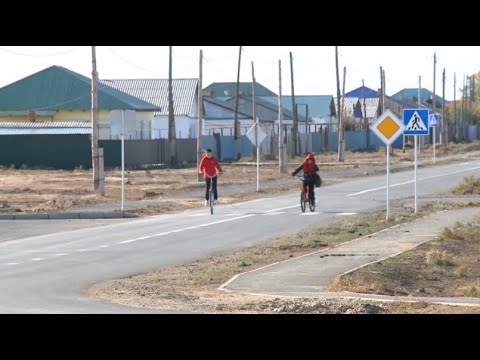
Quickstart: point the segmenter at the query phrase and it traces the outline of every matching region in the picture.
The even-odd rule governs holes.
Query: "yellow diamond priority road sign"
[[[391,145],[404,131],[405,127],[402,121],[399,120],[390,110],[386,110],[374,123],[370,125],[371,131],[386,145]]]

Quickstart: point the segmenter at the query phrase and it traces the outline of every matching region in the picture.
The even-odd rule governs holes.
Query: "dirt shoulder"
[[[118,209],[121,196],[121,173],[119,169],[106,171],[106,197],[99,196],[92,190],[91,171],[77,169],[70,171],[63,170],[27,169],[14,169],[1,167],[0,172],[0,213],[24,213],[70,211],[77,209],[91,208],[100,209],[104,208]],[[126,203],[137,202],[131,212],[141,215],[153,215],[184,210],[201,206],[204,183],[197,181],[197,172],[195,167],[181,169],[158,169],[126,171]],[[266,194],[287,191],[298,187],[298,183],[291,179],[290,174],[304,158],[289,159],[287,174],[279,175],[277,162],[261,162],[261,181],[264,194],[251,191],[256,179],[256,168],[248,163],[251,159],[246,158],[236,163],[222,164],[225,173],[220,180],[221,202],[226,203],[255,199]],[[340,181],[349,171],[361,176],[374,166],[385,166],[384,150],[376,152],[346,152],[346,163],[340,164],[336,162],[336,153],[322,153],[316,155],[322,175],[326,176],[325,186]],[[468,144],[451,144],[446,148],[437,146],[437,163],[450,162],[455,158],[467,158],[474,152],[480,150],[480,141]],[[392,165],[411,164],[414,156],[413,150],[407,149],[405,153],[397,149],[391,159]],[[432,151],[431,147],[421,152],[418,158],[426,164],[431,163]],[[337,173],[337,179],[327,175]]]
[[[88,290],[88,294],[98,299],[131,306],[160,309],[172,309],[189,312],[216,313],[276,313],[280,312],[297,313],[393,313],[416,312],[480,312],[477,308],[456,307],[426,304],[421,305],[342,299],[322,299],[283,298],[233,293],[218,290],[218,287],[237,274],[290,258],[296,257],[379,231],[397,224],[413,220],[440,210],[480,204],[467,202],[453,204],[437,202],[422,205],[418,214],[414,215],[408,206],[395,208],[390,222],[386,222],[383,212],[340,220],[327,226],[317,227],[269,240],[261,244],[207,258],[182,266],[166,267],[150,273],[133,276],[123,279],[112,280],[97,284]]]
[[[336,291],[349,291],[370,294],[414,296],[465,297],[480,297],[480,216],[476,221],[469,223],[458,223],[450,229],[445,229],[438,240],[425,243],[410,251],[374,264],[361,268],[354,272],[342,276],[337,279],[331,290]]]

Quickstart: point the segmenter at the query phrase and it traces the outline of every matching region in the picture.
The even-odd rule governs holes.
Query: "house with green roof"
[[[91,87],[91,79],[60,66],[52,66],[6,86],[0,89],[0,123],[42,123],[46,122],[57,123],[90,123],[92,102]],[[149,139],[151,125],[155,112],[162,109],[158,106],[150,103],[99,82],[97,87],[98,91],[99,126],[99,139],[111,139],[111,112],[115,110],[135,110],[137,127],[136,134],[131,138],[142,139]]]
[[[214,98],[220,98],[220,100],[227,100],[236,95],[236,82],[215,82],[203,89],[203,95],[208,96]],[[264,86],[257,82],[255,84],[255,97],[275,97],[278,95],[273,92]],[[239,82],[239,92],[241,96],[252,96],[253,92],[252,86],[252,82]]]

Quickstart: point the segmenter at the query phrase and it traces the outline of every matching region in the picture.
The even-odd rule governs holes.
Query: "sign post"
[[[390,171],[390,147],[394,142],[404,131],[404,125],[390,110],[386,110],[374,123],[369,126],[371,130],[386,146],[386,162],[387,178],[386,180],[387,184],[386,188],[387,206],[387,210],[386,219],[388,222],[390,215],[390,210],[389,193],[390,183],[389,179]]]
[[[123,213],[125,206],[125,178],[124,174],[125,166],[125,136],[130,136],[135,134],[136,130],[136,112],[132,110],[113,110],[110,112],[111,134],[113,136],[120,136],[121,140],[121,210]]]
[[[414,185],[415,183],[414,192],[414,211],[416,214],[418,210],[417,201],[417,137],[419,135],[425,136],[425,135],[429,136],[428,118],[429,120],[429,110],[423,109],[404,109],[403,114],[403,119],[405,127],[404,135],[414,135]]]
[[[258,116],[253,126],[249,129],[246,135],[247,137],[256,148],[257,156],[256,155],[257,161],[257,165],[256,163],[257,171],[257,193],[259,190],[259,156],[260,154],[259,147],[263,142],[265,140],[267,136],[265,132],[260,126],[258,118]]]
[[[436,163],[436,129],[439,125],[439,114],[430,114],[429,117],[429,128],[430,126],[433,130],[433,160],[434,166]]]

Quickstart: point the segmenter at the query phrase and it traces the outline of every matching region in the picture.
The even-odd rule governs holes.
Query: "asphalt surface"
[[[299,230],[308,226],[325,224],[340,217],[385,209],[385,176],[370,176],[334,185],[316,190],[317,208],[315,212],[301,213],[299,203],[299,191],[243,203],[217,206],[213,217],[207,208],[186,211],[182,213],[157,216],[143,219],[129,219],[102,226],[62,232],[52,228],[53,233],[0,243],[0,312],[67,313],[105,313],[150,312],[142,309],[135,309],[105,304],[85,297],[85,290],[95,282],[145,272],[164,266],[182,264],[227,250],[248,246],[285,233]],[[447,191],[458,183],[465,175],[480,175],[480,161],[470,161],[462,163],[419,169],[418,193],[422,196],[430,196]],[[413,171],[392,174],[390,195],[392,199],[413,197]]]
[[[253,294],[321,298],[328,296],[328,288],[337,276],[351,272],[358,268],[396,255],[409,250],[427,241],[434,240],[443,229],[451,226],[458,222],[466,222],[474,220],[480,213],[480,208],[464,208],[440,212],[408,223],[404,223],[371,235],[343,243],[337,246],[317,251],[311,254],[277,263],[238,275],[223,285],[221,289],[231,291]],[[480,304],[480,299],[476,298],[470,299],[456,299],[457,303],[465,302]],[[447,299],[435,298],[434,301],[453,302],[451,298]],[[355,297],[368,298],[370,295],[350,294]],[[385,299],[394,297],[388,296],[378,298]]]

